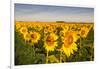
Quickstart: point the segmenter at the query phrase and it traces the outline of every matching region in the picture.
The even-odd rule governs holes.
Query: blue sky
[[[59,21],[74,22],[94,22],[94,9],[92,8],[87,8],[73,7],[61,6],[57,6],[43,5],[39,5],[25,4],[15,4],[15,20],[18,21],[44,21],[42,22],[46,21],[46,22],[50,21],[48,22]]]

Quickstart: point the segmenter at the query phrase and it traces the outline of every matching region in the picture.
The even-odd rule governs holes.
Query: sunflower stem
[[[62,51],[60,51],[60,63],[62,63]]]
[[[36,54],[35,49],[34,45],[33,44],[33,49],[35,57],[36,56],[35,52]]]
[[[25,41],[25,46],[26,44],[26,39]]]
[[[46,64],[48,64],[48,52],[47,50],[46,57]]]
[[[81,35],[80,37],[80,50],[81,48]],[[80,57],[81,55],[81,53],[79,52]]]
[[[34,56],[36,56],[35,52],[35,48],[33,44],[32,47],[32,54],[31,54],[33,58],[32,58],[34,61]]]

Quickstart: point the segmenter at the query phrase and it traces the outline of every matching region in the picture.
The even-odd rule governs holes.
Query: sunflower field
[[[15,42],[14,40],[15,47],[14,45],[15,53],[14,57],[15,59],[15,65],[21,65],[38,64],[42,64],[59,63],[77,62],[86,61],[93,61],[94,59],[94,23],[71,23],[61,22],[63,23],[57,22],[15,22],[14,38]]]

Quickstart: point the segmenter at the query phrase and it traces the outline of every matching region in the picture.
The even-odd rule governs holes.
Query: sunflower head
[[[72,54],[73,54],[74,51],[77,51],[77,46],[75,42],[77,41],[79,37],[76,35],[78,34],[73,31],[66,31],[64,34],[63,38],[62,39],[63,44],[62,45],[62,49],[66,56],[68,57]]]
[[[24,33],[26,34],[23,34],[25,40],[29,41],[30,39],[30,34],[28,33]]]
[[[15,23],[15,26],[16,30],[20,29],[21,28],[21,24],[19,23]]]
[[[19,30],[21,34],[24,34],[28,32],[28,31],[27,27],[23,27]]]
[[[89,28],[86,27],[86,26],[82,26],[84,27],[81,27],[81,29],[79,33],[82,38],[86,38],[89,32]]]
[[[44,33],[48,33],[48,29],[46,27],[44,30]]]
[[[44,42],[44,46],[47,51],[54,51],[54,50],[57,45],[57,41],[56,41],[58,38],[56,34],[52,33],[51,33],[45,37]]]
[[[34,31],[35,32],[30,32],[30,35],[32,43],[37,43],[40,38],[40,34],[39,33]]]
[[[54,28],[51,26],[48,27],[48,32],[50,32],[50,33],[54,31]]]

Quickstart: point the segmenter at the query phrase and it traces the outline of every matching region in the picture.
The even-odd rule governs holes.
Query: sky
[[[61,6],[57,6],[45,5],[41,5],[27,4],[15,4],[15,8],[14,11],[15,9],[15,14],[14,16],[16,21],[34,21],[49,22],[59,21],[72,22],[94,22],[94,9],[92,8],[75,7]]]

